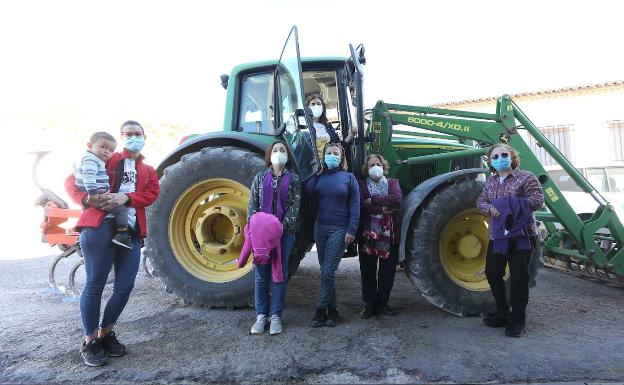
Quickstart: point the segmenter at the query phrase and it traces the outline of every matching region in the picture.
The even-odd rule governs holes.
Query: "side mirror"
[[[306,115],[310,117],[311,120],[312,114],[311,110],[307,107],[302,108],[304,109],[297,109],[295,112],[296,121],[299,129],[303,129],[307,128],[307,124]]]
[[[229,79],[229,75],[225,74],[221,74],[220,77],[221,84],[224,89],[227,89]]]

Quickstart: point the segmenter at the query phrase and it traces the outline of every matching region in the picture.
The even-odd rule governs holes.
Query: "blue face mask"
[[[333,169],[339,166],[342,157],[331,154],[325,154],[324,159],[324,160],[327,165],[329,169]]]
[[[134,136],[131,137],[123,139],[124,144],[124,148],[128,150],[130,152],[136,153],[142,151],[140,150],[144,147],[145,141],[145,137],[143,136],[140,137]]]
[[[500,156],[496,159],[492,159],[491,162],[492,167],[498,172],[502,172],[507,170],[509,169],[511,165],[511,161],[510,157],[504,157]]]

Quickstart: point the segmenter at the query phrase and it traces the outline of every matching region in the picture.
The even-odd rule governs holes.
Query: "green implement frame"
[[[544,238],[544,254],[560,260],[586,262],[610,274],[624,277],[624,251],[621,244],[624,239],[624,227],[611,205],[575,168],[555,146],[541,133],[509,96],[505,95],[497,100],[496,113],[492,114],[425,107],[390,104],[379,101],[373,109],[370,118],[370,128],[377,138],[387,138],[386,144],[373,141],[370,150],[381,152],[393,165],[406,164],[411,165],[420,163],[486,154],[488,146],[497,143],[507,143],[518,151],[523,169],[533,172],[542,185],[548,210],[541,210],[536,213],[537,219],[543,222],[549,234]],[[592,196],[599,204],[598,210],[587,220],[583,221],[575,212],[520,134],[522,130],[530,136],[565,170],[581,189]],[[472,141],[477,144],[474,149],[457,150],[451,147],[446,153],[401,159],[391,144],[393,135],[412,136],[427,136],[463,142]],[[393,131],[394,124],[416,127],[421,130],[409,130]],[[439,134],[429,134],[425,131],[433,131]]]

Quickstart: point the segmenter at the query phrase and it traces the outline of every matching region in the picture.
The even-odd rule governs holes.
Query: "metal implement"
[[[42,236],[41,241],[48,244],[52,247],[56,246],[62,251],[53,260],[48,270],[49,287],[55,291],[64,294],[70,294],[75,298],[79,297],[83,286],[77,282],[76,277],[79,271],[84,265],[84,260],[78,239],[80,234],[75,231],[71,222],[80,217],[82,210],[78,209],[70,209],[68,203],[50,190],[40,185],[36,176],[36,170],[40,162],[49,152],[43,151],[35,153],[36,157],[32,172],[34,184],[40,189],[42,195],[36,199],[35,205],[42,207],[44,216],[41,225]],[[69,270],[67,282],[67,286],[56,278],[56,271],[62,261],[66,260],[75,255],[79,258]],[[153,277],[153,270],[144,256],[142,260],[143,269],[148,276]],[[107,285],[114,282],[114,273],[112,269],[107,280]]]

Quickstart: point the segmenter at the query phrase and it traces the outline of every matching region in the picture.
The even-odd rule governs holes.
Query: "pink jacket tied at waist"
[[[281,250],[281,245],[280,241],[283,231],[282,225],[276,216],[262,212],[257,212],[251,216],[249,223],[244,227],[245,239],[238,261],[238,268],[244,267],[252,250],[254,254],[253,263],[259,265],[271,264],[273,283],[283,282]]]

